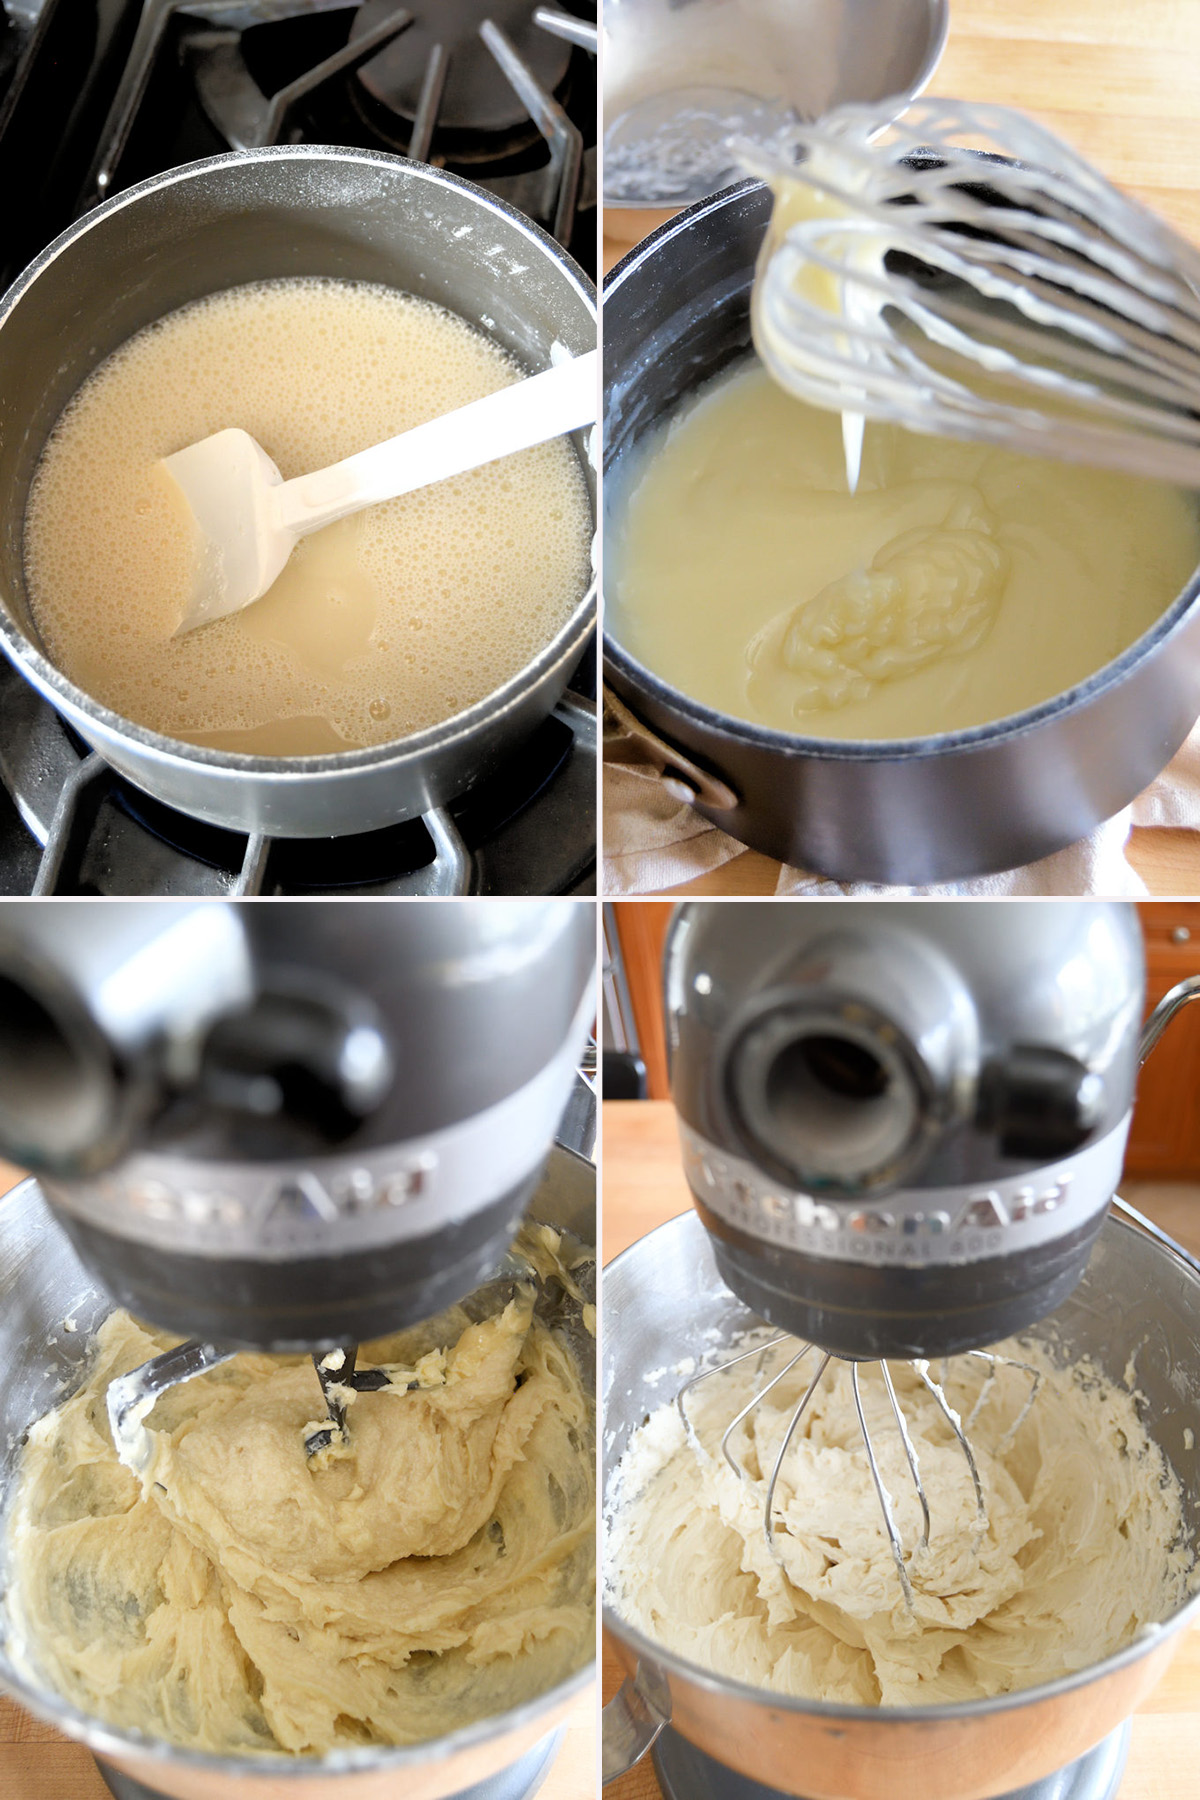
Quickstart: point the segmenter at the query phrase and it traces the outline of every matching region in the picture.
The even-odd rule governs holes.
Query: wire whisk
[[[776,211],[760,261],[753,299],[754,344],[774,378],[797,396],[832,411],[1200,487],[1200,252],[1141,205],[1123,194],[1054,134],[1012,109],[926,99],[881,134],[877,115],[860,106],[841,108],[815,125],[794,125],[770,143],[739,144],[741,161],[776,189]]]
[[[887,1360],[876,1363],[849,1362],[851,1392],[858,1427],[903,1598],[910,1614],[916,1604],[910,1570],[929,1549],[933,1523],[916,1447]],[[755,1479],[732,1450],[736,1432],[792,1372],[811,1356],[817,1357],[813,1372],[789,1418],[773,1460],[763,1494],[763,1535],[771,1555],[781,1567],[785,1566],[778,1539],[776,1496],[785,1461],[812,1401],[831,1364],[843,1360],[782,1333],[691,1377],[678,1391],[675,1402],[689,1443],[698,1454],[705,1454],[685,1402],[696,1386],[758,1357],[758,1375],[765,1377],[768,1359],[781,1347],[792,1352],[770,1379],[764,1379],[724,1429],[719,1449],[730,1470],[751,1490]],[[1028,1363],[989,1351],[976,1350],[965,1353],[988,1367],[965,1424],[946,1396],[947,1365],[943,1363],[935,1380],[928,1361],[916,1358],[907,1363],[945,1421],[965,1462],[973,1491],[975,1511],[974,1547],[977,1551],[988,1529],[988,1514],[977,1460],[967,1434],[995,1393],[998,1369],[1015,1367],[1030,1379],[1029,1393],[996,1445],[1001,1452],[1014,1441],[1036,1400],[1043,1373]],[[877,1366],[920,1510],[922,1525],[917,1543],[909,1560],[897,1522],[893,1497],[885,1482],[863,1402],[863,1374]]]

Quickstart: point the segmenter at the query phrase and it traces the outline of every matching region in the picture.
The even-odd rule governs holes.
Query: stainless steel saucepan
[[[109,1726],[81,1712],[13,1665],[0,1614],[0,1684],[32,1712],[88,1745],[103,1760],[154,1791],[183,1800],[391,1800],[445,1800],[511,1767],[556,1728],[595,1673],[590,1663],[532,1701],[493,1718],[477,1721],[439,1740],[397,1748],[357,1748],[318,1758],[223,1756],[190,1751]],[[6,1376],[0,1387],[0,1511],[12,1479],[22,1433],[82,1379],[91,1336],[113,1305],[84,1270],[33,1181],[27,1181],[0,1201],[0,1349]],[[595,1243],[595,1170],[582,1157],[556,1146],[529,1207],[529,1217],[568,1230],[586,1244]],[[582,1366],[592,1354],[588,1333],[570,1326],[570,1342]],[[67,1316],[77,1324],[75,1333],[63,1333]],[[585,1388],[593,1377],[584,1366]]]
[[[757,1689],[712,1673],[657,1645],[625,1622],[610,1603],[604,1619],[629,1679],[605,1715],[605,1778],[636,1761],[663,1721],[706,1754],[778,1792],[829,1800],[985,1800],[1023,1788],[1072,1763],[1111,1735],[1163,1675],[1185,1626],[1200,1617],[1200,1594],[1195,1594],[1170,1619],[1103,1663],[1051,1683],[979,1702],[912,1708],[874,1708],[808,1701]],[[1061,1359],[1089,1358],[1116,1382],[1132,1357],[1146,1406],[1142,1417],[1183,1484],[1185,1531],[1200,1542],[1200,1455],[1194,1435],[1200,1403],[1200,1268],[1159,1234],[1146,1236],[1135,1224],[1109,1216],[1082,1281],[1069,1300],[1032,1331]],[[671,1398],[660,1375],[705,1343],[726,1342],[755,1321],[719,1280],[708,1235],[691,1211],[639,1240],[605,1270],[604,1479],[606,1491],[633,1432],[649,1412]]]
[[[484,331],[533,374],[548,367],[556,343],[577,355],[596,347],[596,312],[593,285],[549,236],[496,197],[439,169],[366,150],[286,145],[220,156],[154,176],[87,214],[44,250],[0,303],[0,647],[86,741],[136,786],[188,814],[234,830],[292,837],[325,837],[367,831],[413,817],[447,801],[490,772],[554,708],[584,648],[595,614],[594,587],[580,600],[552,641],[518,674],[458,716],[393,743],[324,756],[273,759],[190,746],[123,719],[76,687],[47,658],[30,613],[23,569],[23,524],[28,492],[41,450],[65,404],[95,367],[131,335],[175,308],[228,287],[257,280],[312,275],[380,283],[436,301]],[[594,496],[594,479],[581,432],[575,444]]]

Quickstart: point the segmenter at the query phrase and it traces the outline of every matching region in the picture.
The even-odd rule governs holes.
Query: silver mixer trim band
[[[711,1213],[749,1235],[812,1257],[865,1264],[919,1266],[967,1263],[1035,1248],[1062,1238],[1106,1209],[1119,1181],[1132,1111],[1103,1138],[1074,1155],[1025,1175],[957,1187],[902,1189],[868,1202],[833,1200],[787,1189],[764,1178],[749,1162],[716,1147],[679,1119],[685,1173],[693,1194]]]
[[[349,1254],[418,1239],[476,1213],[518,1188],[536,1173],[555,1136],[594,1011],[594,997],[589,984],[563,1046],[530,1082],[492,1107],[437,1133],[363,1153],[283,1162],[203,1162],[180,1156],[137,1154],[106,1175],[65,1183],[45,1179],[40,1183],[56,1208],[115,1235],[179,1254],[270,1262]]]

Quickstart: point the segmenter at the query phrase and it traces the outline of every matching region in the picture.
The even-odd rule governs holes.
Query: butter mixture
[[[139,1480],[116,1459],[104,1404],[108,1381],[155,1356],[172,1341],[115,1312],[100,1329],[87,1385],[32,1427],[23,1452],[8,1536],[10,1633],[31,1673],[93,1716],[186,1746],[218,1752],[281,1751],[313,1756],[339,1747],[424,1741],[532,1698],[591,1658],[594,1647],[594,1469],[589,1408],[571,1358],[532,1314],[532,1289],[494,1318],[461,1327],[449,1350],[431,1350],[412,1334],[363,1348],[359,1365],[393,1365],[395,1386],[353,1393],[344,1454],[307,1460],[302,1440],[321,1404],[312,1361],[246,1355],[164,1394],[148,1418],[152,1454]]]
[[[524,374],[497,346],[456,316],[428,302],[381,286],[298,278],[254,284],[219,293],[167,316],[119,348],[83,385],[52,433],[35,478],[24,523],[26,575],[34,621],[53,662],[92,698],[144,726],[200,746],[271,756],[323,754],[392,741],[445,720],[494,692],[538,655],[566,621],[590,581],[591,503],[574,448],[566,438],[541,445],[338,522],[302,541],[269,593],[242,613],[175,638],[194,569],[194,525],[158,460],[227,426],[241,426],[263,446],[286,479],[319,469],[511,384]]]
[[[1072,688],[1119,655],[1162,615],[1200,562],[1200,517],[1194,497],[1164,484],[867,423],[857,493],[848,493],[841,420],[786,395],[753,360],[716,379],[633,452],[609,500],[607,597],[614,634],[632,655],[682,692],[727,714],[791,733],[830,739],[904,739],[974,726],[1012,715]]]
[[[634,1435],[622,1464],[607,1540],[607,1580],[621,1619],[692,1662],[755,1686],[813,1699],[868,1705],[935,1705],[1001,1694],[1062,1677],[1100,1661],[1176,1610],[1187,1598],[1194,1558],[1184,1545],[1179,1482],[1141,1424],[1133,1397],[1084,1367],[1058,1370],[1037,1346],[1009,1344],[997,1348],[1043,1369],[1041,1389],[1022,1423],[1032,1378],[1005,1366],[985,1392],[988,1363],[961,1357],[948,1364],[947,1398],[968,1426],[983,1488],[987,1524],[981,1530],[971,1475],[948,1426],[909,1364],[890,1365],[932,1513],[928,1550],[918,1550],[922,1518],[903,1448],[877,1366],[861,1375],[866,1420],[903,1542],[915,1604],[910,1614],[903,1597],[854,1411],[849,1364],[831,1363],[785,1459],[776,1495],[776,1564],[762,1533],[765,1486],[789,1417],[812,1373],[812,1353],[740,1426],[730,1445],[748,1478],[740,1481],[721,1456],[720,1436],[762,1380],[755,1358],[692,1388],[687,1404],[698,1442],[690,1446],[673,1403],[658,1409]]]

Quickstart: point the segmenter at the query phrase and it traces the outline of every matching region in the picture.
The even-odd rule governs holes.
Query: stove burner
[[[421,0],[435,27],[392,0],[366,0],[355,10],[348,40],[322,56],[312,33],[297,31],[338,0],[153,0],[157,13],[221,17],[221,29],[197,28],[182,40],[198,98],[208,120],[232,148],[257,148],[283,141],[340,141],[347,133],[338,111],[349,117],[351,137],[366,128],[377,141],[414,159],[457,168],[543,223],[562,244],[571,246],[579,212],[595,206],[593,152],[585,157],[583,133],[562,102],[588,113],[584,89],[594,84],[594,64],[584,56],[587,72],[581,83],[573,58],[592,48],[595,27],[551,7],[532,8],[531,0],[497,0],[486,9],[505,18],[511,32],[483,14],[483,0]],[[147,75],[127,74],[105,129],[91,184],[97,193],[105,192],[127,139]],[[292,20],[286,44],[277,35]]]
[[[788,1796],[738,1773],[704,1754],[668,1726],[659,1734],[652,1753],[664,1800],[792,1800]],[[995,1800],[1115,1800],[1125,1767],[1131,1732],[1128,1721],[1079,1759],[1045,1778],[997,1796]]]
[[[500,26],[543,90],[557,90],[566,77],[571,55],[570,45],[534,24],[532,0],[412,0],[413,24],[399,38],[359,69],[356,79],[373,100],[408,122],[416,119],[429,60],[439,51],[447,64],[437,124],[450,132],[509,133],[530,123],[527,110],[481,38],[479,27],[487,19]],[[394,11],[394,0],[363,0],[349,34],[352,45]]]
[[[532,1800],[562,1745],[565,1733],[561,1728],[539,1742],[515,1764],[495,1775],[462,1791],[449,1800]],[[115,1800],[166,1800],[159,1790],[149,1788],[103,1763],[97,1763],[101,1776]]]

